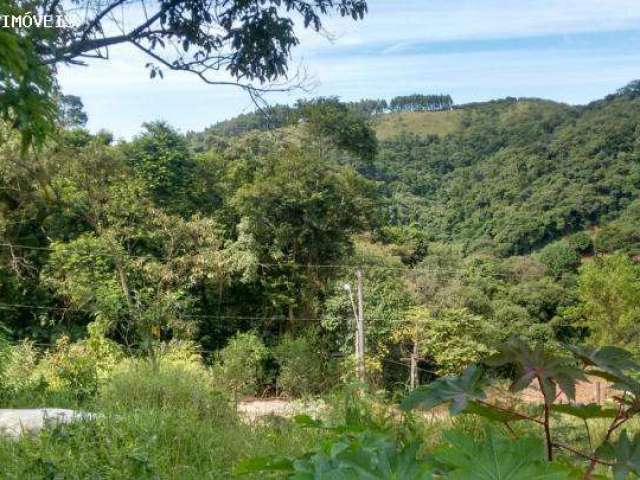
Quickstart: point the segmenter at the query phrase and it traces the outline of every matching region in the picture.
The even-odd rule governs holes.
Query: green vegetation
[[[454,107],[449,95],[414,95],[344,104],[336,98],[321,98],[248,114],[184,136],[164,122],[148,123],[132,141],[116,143],[108,132],[88,133],[81,99],[56,93],[46,60],[58,43],[9,31],[0,34],[0,114],[0,398],[3,406],[65,406],[98,412],[93,421],[46,429],[41,435],[0,442],[0,460],[7,478],[229,478],[232,470],[251,475],[278,471],[292,478],[474,478],[481,463],[488,478],[577,478],[612,467],[617,479],[638,473],[639,437],[630,432],[638,407],[637,366],[629,351],[639,352],[640,270],[640,90],[636,81],[602,100],[580,108],[537,99],[510,99]],[[270,81],[285,75],[289,49],[297,43],[291,23],[269,8],[275,2],[264,2],[247,13],[244,2],[227,2],[217,21],[228,30],[242,17],[248,24],[228,32],[238,54],[228,68],[239,79]],[[306,398],[320,395],[334,399],[323,421],[306,417],[246,423],[235,410],[243,396],[277,395]],[[558,391],[575,400],[575,384],[587,374],[599,375],[622,390],[610,426],[611,407],[556,405]],[[354,377],[355,269],[363,270],[367,386],[346,387]],[[541,405],[486,404],[484,379],[511,380],[514,394],[537,380],[544,396]],[[328,8],[359,19],[366,10],[365,2],[284,2],[316,30]],[[201,32],[214,22],[203,5],[190,5],[196,24],[180,37],[209,60],[222,48]],[[435,407],[445,402],[469,421],[444,419],[430,429],[413,407]],[[595,423],[605,432],[597,438],[566,421],[552,431],[552,422],[561,415]],[[167,5],[167,19],[160,21],[159,41],[182,22]],[[428,384],[407,397],[403,414],[389,401],[403,396],[412,383]],[[81,36],[66,58],[88,51]],[[274,39],[261,33],[265,21],[277,24]],[[558,354],[560,344],[568,345],[573,357]],[[86,35],[93,39],[102,28],[93,24]],[[502,425],[489,427],[479,415]],[[334,400],[347,394],[345,406]]]
[[[336,428],[306,417],[297,418],[300,423],[335,432],[321,447],[297,459],[270,457],[243,461],[235,471],[242,474],[256,472],[281,472],[285,478],[459,479],[540,478],[566,479],[589,478],[610,471],[616,479],[624,479],[631,473],[640,474],[640,432],[631,438],[623,425],[627,426],[640,411],[640,384],[630,376],[640,371],[629,352],[615,347],[592,348],[568,347],[574,358],[556,354],[542,347],[532,349],[515,339],[504,346],[498,354],[488,359],[487,364],[496,367],[511,365],[515,367],[514,381],[509,389],[514,392],[522,391],[533,383],[537,383],[544,397],[542,414],[518,410],[487,399],[487,377],[482,367],[470,366],[459,376],[443,377],[407,395],[400,407],[407,412],[421,408],[430,410],[446,403],[452,415],[464,414],[484,418],[504,428],[486,428],[483,436],[467,428],[444,432],[442,444],[424,451],[424,438],[412,428],[412,416],[399,425],[370,422],[364,426],[361,418],[357,417]],[[576,383],[591,374],[615,381],[622,394],[617,399],[618,409],[608,409],[596,404],[584,405],[556,404],[559,391],[575,400]],[[566,444],[566,426],[562,425],[564,415],[582,420],[586,430],[581,445]],[[589,423],[603,419],[609,423],[606,433],[593,444]],[[518,426],[529,423],[533,428]]]
[[[375,129],[379,140],[384,141],[388,141],[401,136],[410,136],[429,137],[430,135],[445,136],[454,132],[459,128],[462,110],[451,110],[449,111],[431,112],[427,111],[407,112],[398,112],[382,116],[376,119]]]

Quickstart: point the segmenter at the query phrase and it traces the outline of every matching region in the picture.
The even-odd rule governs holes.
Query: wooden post
[[[417,363],[418,359],[417,348],[417,340],[413,346],[413,350],[410,359],[410,390],[413,391],[417,387],[418,383],[418,374]]]
[[[600,382],[596,382],[595,384],[596,396],[596,403],[600,405],[602,404],[601,386]]]
[[[363,272],[361,268],[357,268],[357,296],[358,310],[356,332],[356,342],[357,346],[356,353],[356,369],[358,381],[364,384],[366,380],[364,359],[365,347],[365,337],[364,314]]]

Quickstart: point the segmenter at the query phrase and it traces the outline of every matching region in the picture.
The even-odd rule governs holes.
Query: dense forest
[[[452,372],[492,351],[495,344],[516,333],[535,341],[585,339],[637,348],[639,330],[640,250],[640,85],[636,81],[605,99],[577,107],[536,99],[508,99],[457,107],[455,111],[414,113],[446,117],[455,114],[455,124],[446,135],[414,126],[380,142],[375,129],[400,121],[396,113],[376,110],[382,101],[343,103],[330,97],[272,109],[281,119],[276,129],[258,112],[185,136],[165,123],[149,123],[134,140],[115,143],[109,133],[92,134],[81,128],[86,119],[78,98],[64,96],[60,135],[24,158],[18,133],[5,126],[0,149],[2,170],[0,303],[2,334],[12,340],[28,339],[51,346],[64,337],[83,339],[89,326],[132,352],[149,350],[156,341],[189,340],[211,353],[246,331],[277,353],[260,381],[262,387],[322,390],[328,377],[320,373],[306,385],[277,383],[278,373],[300,365],[312,353],[317,373],[334,369],[351,358],[353,313],[350,296],[343,286],[354,282],[356,267],[364,269],[368,358],[372,380],[390,386],[407,378],[403,358],[416,345],[424,372]]]

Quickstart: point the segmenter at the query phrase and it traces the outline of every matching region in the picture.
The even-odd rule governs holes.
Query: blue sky
[[[319,35],[306,31],[301,32],[302,45],[295,52],[294,65],[305,65],[316,87],[309,94],[271,95],[271,102],[290,102],[302,96],[336,95],[347,101],[365,97],[386,98],[409,93],[450,93],[457,103],[512,96],[535,96],[576,104],[586,103],[613,91],[640,75],[640,6],[637,0],[369,0],[369,15],[361,22],[332,18],[324,24],[330,35]],[[131,138],[145,121],[163,119],[182,131],[202,129],[215,122],[251,110],[252,105],[247,95],[232,87],[209,86],[186,73],[167,72],[164,79],[150,79],[144,66],[147,61],[140,53],[128,47],[119,47],[110,51],[111,61],[93,63],[88,67],[68,67],[60,71],[60,82],[65,93],[80,95],[85,103],[92,131],[103,128],[113,131],[118,137]]]

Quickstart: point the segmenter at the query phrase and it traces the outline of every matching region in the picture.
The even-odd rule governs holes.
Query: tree
[[[413,352],[419,360],[424,357],[432,361],[437,367],[437,373],[443,375],[454,373],[459,373],[468,365],[488,356],[491,352],[487,339],[491,337],[491,328],[488,322],[478,315],[474,315],[464,308],[455,309],[451,308],[446,308],[435,314],[421,306],[410,311],[408,319],[402,323],[396,333],[396,338],[410,340],[413,345]]]
[[[580,270],[578,281],[578,290],[579,304],[566,310],[565,316],[589,327],[592,339],[597,345],[609,344],[620,345],[635,349],[640,346],[640,266],[623,253],[604,257],[599,257],[583,265]]]
[[[267,266],[262,269],[263,292],[279,315],[286,313],[292,321],[296,309],[301,309],[305,318],[315,313],[315,294],[334,273],[331,269],[316,269],[315,265],[336,262],[348,254],[352,246],[351,235],[364,229],[368,221],[367,200],[371,185],[351,168],[337,165],[320,157],[317,151],[288,144],[275,148],[264,157],[259,157],[251,179],[231,195],[230,204],[240,221],[237,226],[246,228],[255,241],[257,258]]]
[[[87,123],[88,117],[84,109],[83,103],[80,97],[73,95],[61,95],[58,104],[60,122],[63,127],[70,128],[84,127]]]
[[[558,241],[545,246],[538,254],[538,258],[547,268],[548,273],[555,277],[559,277],[564,273],[575,271],[580,262],[580,255],[567,243],[563,241]]]
[[[155,122],[143,124],[144,131],[141,135],[137,136],[126,149],[126,155],[132,167],[133,173],[143,180],[144,184],[149,188],[157,204],[176,212],[184,212],[189,211],[190,187],[194,181],[196,166],[184,138],[170,126],[163,122]]]
[[[298,108],[301,117],[315,136],[326,139],[337,148],[349,152],[366,161],[372,161],[376,154],[378,145],[375,133],[366,117],[357,111],[350,108],[333,96],[332,98],[320,98],[310,101],[298,101]]]
[[[56,106],[53,97],[55,87],[50,68],[43,64],[37,45],[51,42],[53,35],[53,29],[34,29],[24,32],[13,29],[3,28],[0,32],[0,119],[7,122],[21,133],[23,153],[33,142],[40,144],[54,128],[56,117]],[[25,12],[15,0],[0,0],[0,11],[4,15],[19,15]]]
[[[323,17],[332,12],[358,20],[363,18],[367,11],[366,0],[269,0],[262,2],[238,0],[154,0],[141,7],[126,0],[108,0],[104,2],[81,1],[72,3],[40,1],[32,4],[29,13],[36,16],[51,15],[69,20],[75,18],[77,12],[84,12],[79,23],[61,28],[4,29],[0,38],[0,73],[0,116],[11,115],[25,136],[25,141],[42,138],[43,132],[52,122],[51,102],[54,86],[52,80],[56,64],[84,65],[87,59],[108,59],[110,47],[123,44],[131,44],[146,54],[151,77],[162,76],[163,69],[191,72],[209,84],[238,86],[246,90],[255,98],[265,91],[274,89],[287,90],[291,85],[267,85],[287,75],[291,50],[300,43],[294,20],[300,16],[304,27],[320,32]],[[2,0],[0,12],[16,15],[27,13],[18,0]],[[221,79],[218,72],[228,72],[230,80]]]

